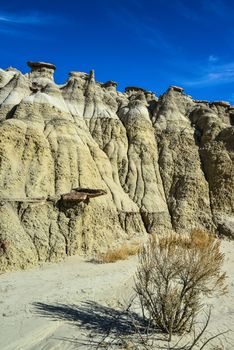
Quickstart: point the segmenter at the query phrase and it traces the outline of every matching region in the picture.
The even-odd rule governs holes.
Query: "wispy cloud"
[[[41,35],[41,31],[36,29],[43,27],[58,25],[67,21],[64,17],[56,17],[52,15],[45,14],[37,12],[31,12],[23,14],[17,13],[4,12],[0,11],[0,34],[7,36],[19,37],[23,37],[27,36],[27,39],[31,38],[36,36],[38,39]],[[43,36],[43,39],[46,40],[45,36]]]
[[[0,24],[9,24],[7,25],[14,24],[23,24],[27,25],[40,24],[45,23],[51,21],[51,17],[38,13],[31,13],[24,15],[16,14],[12,13],[8,13],[0,12]]]
[[[180,15],[188,20],[196,21],[200,21],[201,19],[201,15],[197,12],[190,6],[189,6],[181,1],[176,1],[174,4],[176,10]]]
[[[128,31],[130,33],[134,35],[133,38],[139,40],[152,47],[157,48],[161,50],[167,50],[171,48],[171,44],[167,40],[164,35],[160,30],[155,28],[155,24],[152,25],[151,21],[147,18],[140,17],[127,9],[123,5],[122,7],[118,6],[118,11],[107,10],[107,15],[113,20],[119,24],[124,25]]]
[[[193,6],[193,3],[185,0],[176,0],[169,6],[173,6],[176,13],[188,20],[201,23],[204,25],[209,23],[210,19],[217,20],[219,17],[223,19],[229,19],[233,17],[233,10],[228,3],[224,0],[197,0],[196,5],[197,6]]]
[[[213,67],[207,66],[204,70],[204,68],[200,69],[200,76],[197,77],[192,80],[188,81],[184,81],[184,84],[188,86],[211,86],[230,83],[234,82],[234,62],[230,62],[228,63],[217,65],[218,64],[211,66]]]
[[[213,1],[207,0],[202,0],[201,3],[204,10],[214,15],[221,17],[225,17],[230,14],[230,12],[227,3],[223,0],[211,0]],[[231,12],[232,14],[232,11]]]
[[[208,61],[211,63],[217,62],[219,59],[218,57],[212,54],[208,57]]]

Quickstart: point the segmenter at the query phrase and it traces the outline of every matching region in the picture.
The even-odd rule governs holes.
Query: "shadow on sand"
[[[93,345],[105,342],[120,344],[123,339],[140,332],[143,334],[146,332],[155,334],[156,330],[150,327],[146,319],[145,319],[136,313],[131,311],[122,310],[104,306],[92,301],[82,303],[80,306],[74,305],[69,305],[57,303],[58,304],[47,304],[38,302],[33,304],[36,313],[43,317],[49,318],[56,321],[61,320],[74,323],[82,330],[88,331],[89,335],[89,339],[87,340],[63,338],[61,339],[85,345]]]

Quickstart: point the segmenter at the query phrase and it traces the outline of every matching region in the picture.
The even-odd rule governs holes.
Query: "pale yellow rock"
[[[42,62],[34,62],[30,64],[32,71],[24,75],[14,68],[0,71],[0,260],[0,271],[27,267],[45,261],[57,261],[71,254],[84,254],[101,251],[129,240],[144,237],[147,232],[160,232],[174,229],[180,233],[198,226],[234,237],[233,158],[233,131],[231,110],[222,106],[194,103],[192,98],[171,88],[158,100],[154,94],[143,89],[131,87],[126,93],[116,91],[116,83],[111,81],[105,84],[95,82],[94,73],[71,72],[65,85],[56,85],[53,76],[55,66]],[[106,190],[106,195],[81,202],[64,202],[59,198],[76,187]]]

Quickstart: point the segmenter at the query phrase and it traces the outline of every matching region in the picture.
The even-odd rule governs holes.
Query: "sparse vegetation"
[[[209,345],[209,350],[225,350],[224,343],[226,341],[226,335],[230,330],[214,333],[208,332],[208,327],[211,315],[211,309],[205,313],[204,321],[201,327],[195,326],[192,333],[189,337],[184,337],[184,333],[179,337],[175,337],[169,342],[166,335],[157,330],[154,325],[149,323],[148,321],[132,310],[134,298],[127,307],[123,309],[118,309],[92,303],[88,309],[84,305],[84,310],[81,306],[81,311],[85,310],[86,315],[88,314],[91,319],[88,324],[85,323],[84,327],[92,332],[89,334],[90,342],[90,349],[127,350],[157,350],[161,349],[170,350],[203,350]],[[215,345],[212,344],[215,339]]]
[[[124,260],[131,256],[138,254],[139,251],[141,246],[140,244],[133,244],[131,245],[124,245],[118,248],[114,249],[110,249],[108,250],[104,253],[98,255],[97,260],[103,263],[111,263],[115,262],[119,260]]]
[[[205,317],[199,328],[196,322],[196,317],[203,308],[202,297],[211,295],[216,291],[221,294],[226,292],[225,275],[222,271],[224,256],[220,250],[220,241],[214,236],[197,228],[187,235],[172,234],[164,236],[152,236],[147,244],[139,250],[139,246],[132,250],[125,246],[113,251],[108,251],[103,257],[103,262],[112,262],[120,259],[124,259],[130,255],[139,252],[139,264],[135,280],[136,295],[124,311],[112,311],[114,320],[110,320],[108,328],[99,341],[96,348],[131,350],[150,350],[162,348],[169,350],[202,350],[209,345],[211,349],[223,349],[223,343],[217,344],[217,338],[224,337],[228,330],[213,334],[207,331],[211,315],[211,309],[205,313]],[[216,338],[216,344],[212,347],[212,343]],[[139,313],[139,300],[142,314]],[[186,333],[192,332],[189,336],[185,337]],[[172,338],[173,334],[178,336]]]
[[[207,296],[212,294],[216,290],[223,294],[226,290],[225,281],[225,274],[221,270],[224,257],[220,250],[220,241],[210,234],[198,229],[193,231],[188,235],[181,235],[153,236],[139,254],[139,266],[137,272],[135,283],[135,288],[141,303],[143,315],[149,319],[152,324],[165,333],[169,335],[170,341],[172,334],[181,334],[191,331],[196,316],[202,308],[201,296]]]

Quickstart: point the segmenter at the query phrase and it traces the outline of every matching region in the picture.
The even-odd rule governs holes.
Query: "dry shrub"
[[[192,231],[189,235],[173,235],[152,237],[148,243],[139,253],[139,265],[136,276],[135,284],[135,288],[141,302],[143,314],[148,316],[153,324],[170,336],[175,333],[180,334],[184,332],[189,332],[194,323],[195,317],[202,307],[201,296],[207,296],[212,294],[215,290],[223,293],[226,291],[225,280],[225,273],[221,272],[224,256],[220,251],[220,241],[210,234],[201,230],[197,229]]]
[[[115,262],[119,260],[124,260],[131,256],[138,254],[138,253],[140,249],[140,244],[135,244],[137,245],[125,245],[115,249],[111,249],[102,254],[101,253],[98,257],[98,260],[104,263],[111,263]]]

